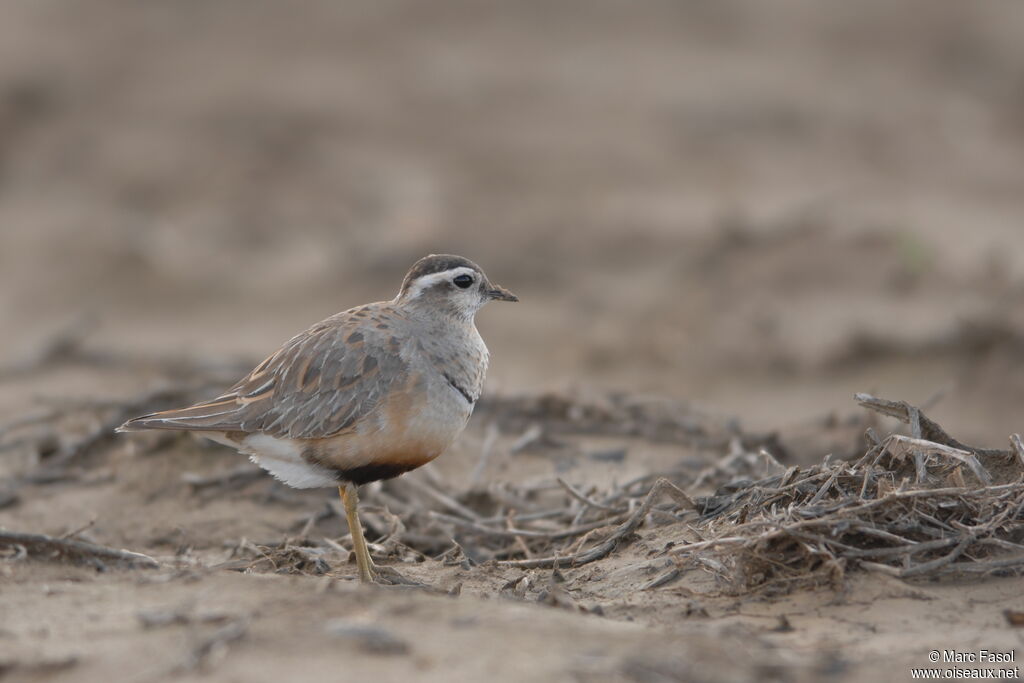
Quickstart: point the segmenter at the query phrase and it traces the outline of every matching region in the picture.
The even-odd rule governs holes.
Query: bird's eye
[[[472,285],[474,281],[473,276],[466,274],[462,274],[453,278],[453,282],[456,286],[460,288],[465,289]]]

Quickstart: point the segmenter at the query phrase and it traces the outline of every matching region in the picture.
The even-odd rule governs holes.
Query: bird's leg
[[[357,487],[351,483],[347,483],[339,487],[339,492],[345,511],[352,539],[361,583],[370,583],[374,582],[376,571],[368,550],[357,511],[358,502]]]
[[[410,585],[420,587],[428,587],[423,584],[409,579],[390,567],[376,567],[371,559],[357,512],[358,502],[357,487],[351,483],[347,483],[339,487],[339,492],[345,511],[353,543],[353,551],[356,557],[360,580],[363,583],[380,583],[384,585]]]

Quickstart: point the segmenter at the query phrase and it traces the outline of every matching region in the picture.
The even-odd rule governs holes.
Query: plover
[[[186,430],[237,449],[282,482],[297,488],[338,487],[350,529],[361,582],[373,582],[376,572],[368,551],[357,512],[357,486],[399,475],[428,463],[443,453],[463,430],[482,391],[489,353],[474,323],[475,313],[490,300],[519,301],[513,293],[491,283],[478,265],[456,255],[429,255],[414,263],[394,300],[358,306],[330,317],[292,338],[221,396],[189,407],[162,411],[131,419],[117,429],[123,433],[151,429]]]

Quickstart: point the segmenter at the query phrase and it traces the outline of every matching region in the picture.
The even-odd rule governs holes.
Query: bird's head
[[[429,308],[464,318],[471,318],[482,306],[491,301],[518,301],[518,297],[505,288],[491,283],[481,268],[470,260],[460,256],[445,254],[432,254],[418,260],[406,275],[399,293],[395,301],[399,304],[423,309]]]

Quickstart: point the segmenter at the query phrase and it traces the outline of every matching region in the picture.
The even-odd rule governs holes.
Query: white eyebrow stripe
[[[475,282],[478,277],[478,272],[472,268],[462,266],[442,271],[421,276],[412,282],[407,297],[409,299],[414,299],[421,295],[423,291],[441,282],[450,280],[460,275],[465,274],[473,276]]]

